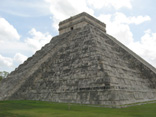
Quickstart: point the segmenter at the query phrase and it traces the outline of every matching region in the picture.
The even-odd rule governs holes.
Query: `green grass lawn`
[[[68,104],[56,103],[49,102],[35,101],[0,101],[0,117],[156,117],[156,103],[147,104],[143,105],[134,106],[130,107],[117,109],[118,108],[113,108],[95,107],[90,107],[90,106],[74,104],[70,105],[70,111],[68,108]]]

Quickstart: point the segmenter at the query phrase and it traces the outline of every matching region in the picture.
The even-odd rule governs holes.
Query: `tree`
[[[6,78],[7,77],[9,73],[5,71],[3,71],[3,77]]]
[[[6,78],[7,77],[9,73],[5,71],[0,71],[0,81],[4,78]]]

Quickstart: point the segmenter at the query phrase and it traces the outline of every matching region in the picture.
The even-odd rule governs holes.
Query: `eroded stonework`
[[[59,23],[59,34],[62,34],[70,31],[74,29],[81,28],[87,25],[88,24],[94,25],[95,26],[104,32],[106,32],[106,25],[102,22],[93,17],[88,14],[84,12],[82,13],[77,15],[69,18],[70,19],[67,19]]]
[[[37,52],[14,71],[5,79],[0,83],[0,100],[37,100],[59,102],[75,103],[90,104],[105,105],[113,107],[118,107],[119,105],[130,104],[140,102],[156,100],[156,72],[155,68],[150,65],[115,39],[94,25],[89,23],[86,25],[61,34],[53,38],[50,43],[44,46],[41,50]]]

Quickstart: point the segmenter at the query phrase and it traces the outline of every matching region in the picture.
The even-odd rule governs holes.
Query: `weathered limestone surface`
[[[88,14],[84,12],[82,13],[77,15],[69,18],[70,19],[67,19],[59,23],[59,34],[62,34],[70,31],[74,29],[81,28],[88,24],[94,25],[95,26],[100,29],[104,32],[106,32],[106,25],[102,22],[93,17]]]
[[[150,65],[135,54],[115,39],[94,25],[92,24],[86,24],[85,26],[77,28],[62,34],[53,38],[50,43],[44,46],[41,50],[37,52],[23,64],[10,74],[7,79],[2,80],[0,84],[0,100],[11,100],[15,99],[38,100],[58,102],[80,103],[87,104],[91,104],[106,105],[114,107],[115,106],[140,102],[156,100],[156,70]]]

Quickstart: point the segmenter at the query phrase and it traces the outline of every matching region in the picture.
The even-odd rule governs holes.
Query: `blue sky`
[[[106,27],[107,33],[115,37],[121,42],[143,58],[151,64],[156,67],[156,20],[156,16],[154,12],[156,11],[156,6],[155,8],[156,1],[152,0],[76,0],[15,0],[0,0],[0,62],[0,71],[4,71],[4,70],[9,72],[15,69],[19,64],[23,63],[26,59],[34,54],[34,53],[51,40],[52,37],[58,35],[58,23],[63,20],[77,14],[82,12],[86,12],[90,14],[105,23],[106,23]]]

